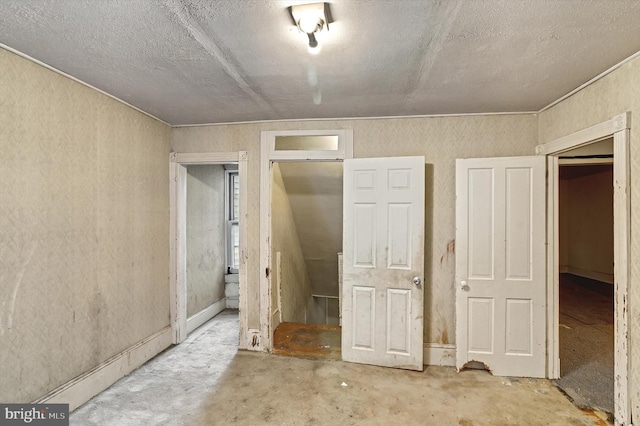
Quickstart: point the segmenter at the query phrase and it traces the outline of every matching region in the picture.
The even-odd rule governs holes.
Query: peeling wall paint
[[[16,278],[16,282],[11,293],[9,304],[7,311],[7,317],[6,321],[7,327],[7,331],[10,331],[13,327],[13,321],[16,302],[20,286],[27,268],[32,258],[38,243],[37,241],[32,242],[32,247],[23,259],[23,265],[18,269]],[[0,331],[4,335],[4,330]]]

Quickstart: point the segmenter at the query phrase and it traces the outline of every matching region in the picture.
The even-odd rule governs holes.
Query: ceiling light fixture
[[[321,48],[316,37],[316,33],[322,31],[325,26],[329,31],[329,23],[333,22],[328,3],[313,3],[311,4],[289,6],[288,10],[294,23],[300,31],[306,34],[308,38],[308,48],[310,53],[318,53]]]

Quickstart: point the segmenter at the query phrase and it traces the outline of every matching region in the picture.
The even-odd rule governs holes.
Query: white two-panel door
[[[424,230],[424,156],[344,160],[344,200],[342,336],[342,356],[345,361],[416,370],[423,370]]]
[[[456,317],[457,369],[472,361],[481,362],[497,376],[545,377],[546,285],[546,224],[546,160],[544,156],[526,157],[465,159],[456,161]]]

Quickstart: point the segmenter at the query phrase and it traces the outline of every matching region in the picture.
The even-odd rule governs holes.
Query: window
[[[339,148],[339,136],[335,135],[306,135],[302,136],[275,136],[275,151],[290,150],[304,150],[337,151]]]
[[[226,170],[226,208],[227,230],[226,240],[227,242],[227,265],[228,273],[238,273],[239,269],[239,175],[237,170]]]

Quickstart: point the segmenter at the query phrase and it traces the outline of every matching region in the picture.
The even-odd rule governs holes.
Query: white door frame
[[[628,313],[627,297],[630,280],[630,264],[629,260],[631,212],[630,207],[630,157],[629,153],[631,112],[626,112],[594,126],[536,147],[536,153],[548,157],[548,205],[547,236],[548,250],[547,293],[548,297],[547,346],[547,374],[550,379],[560,378],[559,338],[559,197],[558,158],[563,152],[613,137],[614,143],[614,159],[613,163],[614,189],[614,261],[615,300],[614,305],[614,392],[615,404],[614,413],[616,424],[629,424],[631,420],[631,405],[629,399],[628,377],[629,367]]]
[[[240,330],[239,347],[243,349],[249,348],[249,333],[247,327],[247,257],[247,167],[248,155],[246,151],[237,152],[179,153],[170,153],[170,303],[172,338],[172,343],[179,344],[187,338],[187,314],[186,293],[187,289],[186,270],[186,213],[187,191],[187,165],[219,165],[233,163],[238,163],[239,182],[240,186],[239,191],[239,242],[240,254],[239,277],[239,326]]]
[[[261,131],[260,185],[260,340],[253,343],[255,350],[271,351],[273,346],[272,337],[272,321],[270,273],[271,263],[271,203],[272,163],[286,161],[342,161],[353,157],[353,130],[292,130],[288,131]],[[338,136],[338,150],[326,151],[300,150],[275,150],[275,144],[276,136]]]

